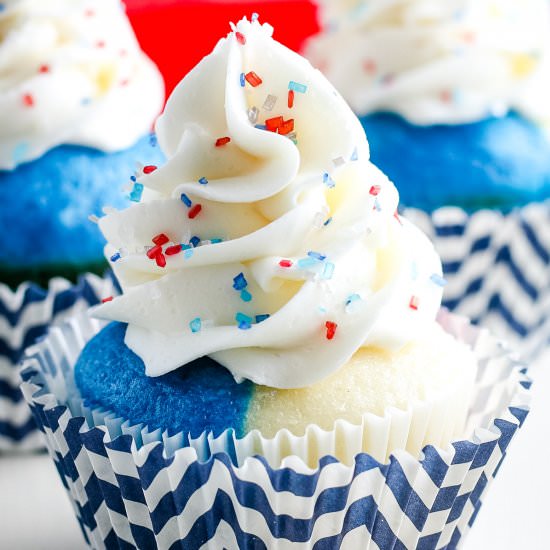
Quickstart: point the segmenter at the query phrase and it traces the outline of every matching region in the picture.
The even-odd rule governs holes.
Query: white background
[[[547,532],[550,519],[550,502],[547,496],[550,485],[550,354],[531,370],[531,375],[534,379],[532,411],[524,427],[513,442],[506,459],[493,485],[490,489],[475,524],[464,544],[463,550],[510,550],[514,549],[541,550],[548,548]],[[69,502],[50,458],[45,455],[36,456],[5,456],[0,458],[0,549],[4,550],[78,550],[86,548]]]

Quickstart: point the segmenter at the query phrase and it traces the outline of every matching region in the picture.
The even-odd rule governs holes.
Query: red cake
[[[244,16],[251,17],[253,13],[258,13],[261,20],[270,22],[275,28],[274,38],[298,52],[304,40],[318,31],[318,27],[314,2],[307,0],[126,0],[127,12],[144,51],[155,61],[165,78],[168,95],[185,74],[210,52],[219,38],[229,32],[228,21],[236,22]]]

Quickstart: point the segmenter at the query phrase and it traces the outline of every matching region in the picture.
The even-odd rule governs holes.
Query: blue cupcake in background
[[[356,2],[350,7],[339,1],[322,1],[320,12],[325,31],[310,40],[305,52],[349,102],[359,116],[368,137],[372,161],[393,179],[400,191],[401,206],[407,209],[407,215],[429,233],[442,257],[448,281],[444,302],[456,311],[485,324],[521,345],[527,354],[535,353],[550,341],[550,250],[547,229],[550,212],[550,110],[547,98],[550,88],[550,17],[548,4],[543,0],[521,2],[460,1],[437,4],[420,0],[409,2]]]
[[[100,2],[73,1],[39,4],[13,0],[0,5],[0,188],[3,199],[0,203],[0,419],[0,449],[11,445],[26,446],[34,430],[29,414],[25,415],[14,367],[24,348],[43,332],[48,324],[113,293],[113,281],[90,275],[102,275],[108,268],[103,256],[103,243],[96,226],[90,219],[101,215],[103,206],[124,207],[141,192],[134,184],[135,176],[154,168],[163,158],[151,132],[153,123],[163,104],[164,92],[162,76],[141,50],[119,0]]]

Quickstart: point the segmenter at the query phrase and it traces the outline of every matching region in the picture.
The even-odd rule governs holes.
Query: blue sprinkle
[[[358,154],[357,147],[355,147],[350,158],[351,161],[357,161],[358,159]]]
[[[326,259],[326,255],[323,255],[318,252],[314,251],[308,251],[307,254],[310,257],[315,259],[319,261],[323,261]]]
[[[307,89],[307,85],[302,84],[294,81],[290,81],[288,87],[288,89],[299,93],[306,93]]]
[[[435,273],[431,275],[430,280],[436,284],[437,286],[444,287],[446,286],[448,282],[446,279]]]
[[[329,217],[323,224],[324,226],[328,226],[331,222],[333,218],[331,217]]]
[[[193,256],[194,250],[191,248],[184,250],[184,258],[187,259],[191,258]]]
[[[133,176],[130,176],[130,180],[133,182],[136,182],[137,180],[136,176],[135,175],[131,175]]]
[[[244,290],[241,290],[240,297],[244,302],[250,302],[252,299],[252,295],[246,289],[242,289]]]
[[[375,198],[374,205],[376,210],[379,212],[381,211],[381,206],[378,200],[378,198]]]
[[[345,303],[346,306],[348,306],[354,302],[360,300],[361,298],[359,294],[355,293],[355,294],[350,295],[347,299]]]
[[[253,320],[251,317],[241,312],[237,312],[235,319],[238,323],[246,323],[250,325],[252,324]]]
[[[181,243],[181,247],[183,251],[188,250],[192,248],[191,245],[187,244]]]
[[[223,242],[223,239],[221,238],[214,238],[210,240],[211,244],[217,244]]]
[[[201,185],[205,185],[209,183],[208,182],[207,178],[203,176],[204,177],[201,177],[198,181]]]
[[[197,247],[198,246],[200,242],[200,238],[197,236],[193,236],[190,240],[190,242],[193,247]]]
[[[202,323],[200,318],[198,317],[192,320],[189,324],[190,328],[193,333],[196,333],[200,331],[202,327]]]
[[[308,257],[309,258],[303,258],[298,260],[297,264],[299,268],[303,269],[307,269],[316,265],[318,265],[318,261],[316,259]]]
[[[328,173],[324,173],[323,176],[323,182],[326,186],[330,188],[334,188],[336,184],[335,183],[334,181]]]
[[[251,17],[251,21],[254,22],[258,21],[259,15],[258,13],[254,12]]]
[[[110,257],[110,261],[114,263],[115,262],[121,258],[121,256],[119,252],[117,252]]]
[[[238,328],[242,330],[247,330],[251,328],[251,323],[245,321],[241,321],[238,325]]]
[[[327,262],[324,267],[323,273],[322,274],[322,278],[325,279],[331,279],[333,275],[335,267],[335,264],[331,262]]]
[[[258,124],[257,123],[254,127],[258,129],[265,130],[266,130],[266,125]]]
[[[149,138],[149,142],[152,147],[156,147],[158,143],[158,141],[156,135],[153,133],[151,133]]]
[[[242,290],[246,288],[248,284],[248,283],[243,273],[242,272],[237,275],[237,276],[233,278],[233,288],[236,290]]]
[[[84,98],[81,100],[81,104],[84,106],[86,106],[90,104],[92,100],[90,99],[92,98]]]
[[[138,183],[134,183],[133,189],[129,195],[129,199],[134,202],[140,202],[142,196],[143,190],[143,184]]]
[[[240,83],[241,87],[245,87],[245,73],[240,73]]]
[[[189,198],[185,193],[182,193],[180,197],[181,201],[188,207],[191,207],[192,203],[192,202]]]
[[[255,316],[255,320],[257,324],[262,322],[269,318],[271,316],[268,314],[261,314]]]

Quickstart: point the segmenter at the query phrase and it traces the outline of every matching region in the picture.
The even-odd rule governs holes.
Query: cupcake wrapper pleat
[[[426,446],[418,459],[406,451],[395,451],[385,464],[366,453],[358,453],[348,465],[329,455],[322,458],[315,468],[309,468],[300,456],[287,456],[277,468],[251,448],[247,457],[230,430],[215,440],[206,435],[191,443],[180,435],[169,438],[117,419],[105,411],[85,409],[85,417],[74,412],[82,405],[75,395],[72,367],[84,343],[102,326],[86,316],[51,330],[48,338],[28,350],[23,372],[23,392],[46,439],[50,453],[73,502],[75,512],[88,542],[95,548],[152,548],[273,549],[304,548],[327,549],[456,548],[475,519],[484,495],[501,462],[512,438],[527,416],[530,381],[505,347],[485,332],[472,327],[465,320],[442,312],[440,321],[446,329],[473,346],[480,359],[476,394],[467,420],[471,436],[444,449]]]
[[[460,208],[450,207],[441,208],[430,214],[414,209],[406,209],[405,215],[428,235],[442,259],[444,275],[448,281],[444,291],[444,306],[488,328],[495,334],[507,340],[526,357],[533,358],[545,347],[550,345],[550,200],[543,203],[534,203],[505,214],[492,210],[482,210],[469,214]]]
[[[52,279],[48,289],[42,289],[33,284],[24,283],[14,291],[0,282],[0,450],[36,450],[44,447],[43,439],[39,432],[19,389],[21,381],[18,364],[26,347],[45,334],[51,324],[58,323],[78,312],[86,310],[89,306],[97,303],[103,298],[115,293],[115,283],[110,276],[103,278],[90,274],[81,277],[76,285],[62,278]]]

